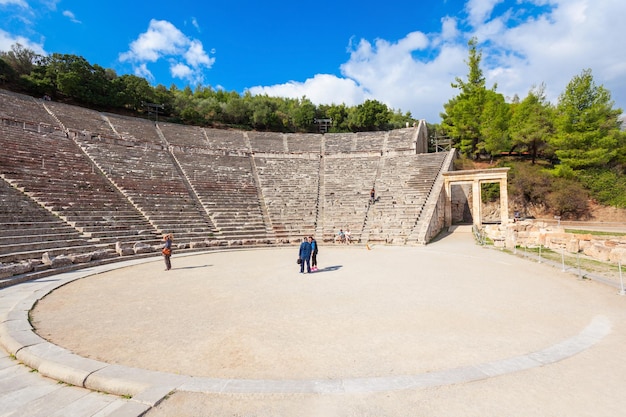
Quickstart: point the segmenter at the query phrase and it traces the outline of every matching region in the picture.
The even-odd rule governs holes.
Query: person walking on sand
[[[166,269],[164,270],[168,271],[171,269],[171,265],[172,243],[172,238],[173,238],[172,234],[167,234],[163,236],[164,245],[163,243],[162,253],[164,257]]]
[[[311,245],[312,250],[312,254],[311,269],[314,272],[318,270],[317,266],[317,262],[318,246],[317,242],[313,237],[309,237]]]
[[[301,259],[300,268],[300,273],[304,273],[305,262],[306,263],[307,273],[311,272],[310,262],[311,252],[312,252],[310,240],[311,238],[305,236],[300,246],[299,251],[299,258]]]

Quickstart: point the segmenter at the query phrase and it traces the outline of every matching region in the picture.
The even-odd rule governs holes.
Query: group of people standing
[[[318,270],[317,266],[317,262],[318,246],[316,240],[311,236],[305,236],[299,248],[298,262],[300,266],[300,273],[304,273],[305,263],[306,265],[307,273],[314,272]]]
[[[317,262],[318,246],[316,240],[311,236],[304,237],[299,249],[298,262],[300,266],[300,273],[304,273],[305,264],[306,266],[307,273],[318,271]],[[161,248],[165,263],[165,270],[168,271],[172,268],[171,263],[173,234],[165,234],[163,237],[163,243]]]

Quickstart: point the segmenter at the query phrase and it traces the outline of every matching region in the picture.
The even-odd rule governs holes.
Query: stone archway
[[[507,175],[509,168],[495,168],[491,169],[484,169],[443,172],[446,197],[444,215],[444,224],[446,228],[452,225],[452,194],[451,189],[452,185],[471,184],[472,188],[473,201],[471,210],[472,212],[473,224],[477,226],[482,226],[481,205],[481,185],[484,183],[500,183],[500,216],[502,224],[506,224],[509,220],[508,213],[508,202]]]

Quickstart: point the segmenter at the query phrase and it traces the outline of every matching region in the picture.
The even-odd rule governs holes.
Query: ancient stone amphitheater
[[[427,153],[426,125],[422,120],[417,127],[389,131],[348,134],[290,134],[251,132],[193,127],[120,116],[38,99],[0,90],[0,230],[0,287],[61,271],[133,256],[156,256],[162,233],[173,233],[177,250],[197,250],[210,247],[295,244],[304,235],[315,235],[319,241],[331,243],[339,228],[350,229],[355,243],[425,244],[443,228],[442,173],[451,168],[452,152]],[[369,204],[369,191],[376,188],[377,203]]]

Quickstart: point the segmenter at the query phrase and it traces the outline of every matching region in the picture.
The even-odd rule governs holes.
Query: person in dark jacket
[[[301,259],[300,268],[300,273],[304,273],[305,262],[306,263],[307,273],[311,273],[310,260],[312,250],[311,246],[310,237],[304,237],[299,249],[299,258]]]
[[[309,237],[311,245],[312,251],[311,270],[314,272],[318,270],[317,266],[317,262],[318,246],[317,242],[313,237]]]

